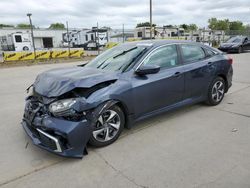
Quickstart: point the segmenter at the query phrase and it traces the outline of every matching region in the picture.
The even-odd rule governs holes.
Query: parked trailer
[[[32,41],[30,33],[27,33],[17,32],[15,33],[9,34],[4,36],[0,36],[1,49],[4,51],[28,51],[32,49],[31,41],[32,43]]]
[[[71,31],[67,34],[68,33],[63,33],[63,43],[68,45],[68,40],[69,42],[69,46],[72,47],[81,47],[85,49],[91,49],[96,50],[97,47],[104,47],[108,41],[108,30],[106,29],[101,29],[91,28],[93,29],[89,29],[75,30]]]

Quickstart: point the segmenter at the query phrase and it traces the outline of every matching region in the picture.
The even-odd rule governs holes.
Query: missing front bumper
[[[86,120],[78,122],[73,122],[54,118],[50,117],[46,117],[41,120],[41,124],[31,124],[24,120],[22,121],[22,125],[25,131],[32,140],[35,145],[41,148],[56,154],[67,157],[73,157],[82,158],[84,154],[87,154],[86,146],[90,137],[91,133],[90,125]]]
[[[35,129],[42,135],[43,135],[44,138],[45,136],[45,141],[47,138],[48,142],[50,142],[54,143],[55,147],[54,153],[55,152],[62,152],[62,149],[60,144],[59,139],[58,139],[55,137],[54,137],[51,135],[39,129]]]

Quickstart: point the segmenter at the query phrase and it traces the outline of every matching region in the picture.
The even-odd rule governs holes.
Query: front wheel
[[[89,142],[92,145],[96,147],[100,147],[109,145],[116,141],[120,135],[124,127],[125,121],[124,113],[123,112],[119,106],[115,105],[108,109],[103,112],[98,118],[97,122],[96,122],[91,136]]]
[[[211,83],[209,87],[208,94],[207,104],[213,106],[217,105],[223,100],[225,92],[225,82],[223,78],[219,77],[215,78],[217,79],[214,79],[212,83]]]

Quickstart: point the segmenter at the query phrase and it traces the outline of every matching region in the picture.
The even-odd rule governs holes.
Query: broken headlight
[[[71,108],[76,102],[76,99],[72,98],[70,99],[59,100],[55,102],[54,102],[49,106],[49,110],[53,115],[58,116],[69,116],[75,113],[75,110]]]

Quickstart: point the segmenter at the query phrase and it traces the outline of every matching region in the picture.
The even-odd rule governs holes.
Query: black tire
[[[111,144],[116,141],[119,137],[124,128],[125,122],[125,118],[124,113],[119,106],[115,105],[106,110],[98,117],[98,121],[95,124],[95,126],[91,135],[89,142],[90,145],[97,147],[103,147]],[[108,121],[105,120],[108,120],[110,116],[111,117],[111,112],[116,114],[114,116],[109,122]],[[107,130],[108,132],[108,137],[111,139],[107,140],[106,141]],[[102,124],[100,120],[99,119],[102,118],[102,122],[104,122]],[[109,123],[110,122],[112,122],[113,127]],[[114,128],[118,126],[119,123],[119,128]]]
[[[23,49],[23,51],[29,51],[29,48],[26,46],[24,46]]]
[[[226,88],[225,81],[222,77],[218,77],[212,81],[209,87],[208,92],[207,99],[206,103],[211,106],[213,106],[217,105],[223,100]]]
[[[238,52],[239,54],[243,52],[243,47],[241,45],[238,49]]]

